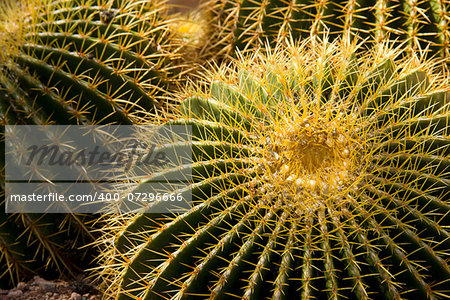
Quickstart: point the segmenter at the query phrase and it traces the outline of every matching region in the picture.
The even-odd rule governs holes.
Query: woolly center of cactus
[[[307,117],[299,121],[287,123],[276,127],[266,136],[265,146],[262,153],[264,164],[262,172],[262,180],[268,184],[280,194],[287,195],[283,201],[293,199],[295,203],[300,200],[305,204],[315,206],[325,199],[329,199],[341,195],[355,182],[355,177],[352,171],[356,155],[351,137],[351,126],[346,126],[341,122],[324,118],[317,118]]]

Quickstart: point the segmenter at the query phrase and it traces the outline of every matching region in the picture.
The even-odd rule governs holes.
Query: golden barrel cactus
[[[188,188],[172,191],[184,196],[192,194],[192,208],[181,214],[144,214],[113,218],[106,229],[116,228],[116,234],[106,236],[100,243],[111,246],[100,256],[104,265],[102,277],[107,286],[106,294],[119,299],[262,299],[439,299],[448,296],[449,270],[450,146],[450,90],[442,75],[435,75],[428,64],[419,63],[418,58],[396,59],[395,51],[387,47],[359,55],[355,44],[332,42],[313,43],[307,39],[297,47],[291,46],[241,58],[214,75],[207,74],[203,85],[189,90],[182,98],[181,116],[167,124],[189,126],[192,130],[192,181]],[[148,174],[148,180],[170,176],[183,168]],[[182,142],[172,147],[186,147]]]

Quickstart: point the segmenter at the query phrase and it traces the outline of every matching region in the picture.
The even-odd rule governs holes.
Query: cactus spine
[[[257,53],[225,69],[213,78],[206,78],[207,92],[188,93],[181,104],[182,116],[168,123],[193,126],[193,181],[189,190],[179,193],[192,193],[192,209],[180,215],[137,215],[125,222],[119,218],[110,221],[120,229],[103,258],[109,264],[102,273],[110,285],[109,294],[120,299],[206,299],[261,299],[267,297],[278,299],[341,298],[364,299],[436,299],[445,295],[450,273],[448,264],[450,236],[448,230],[450,164],[449,153],[450,90],[447,83],[414,59],[396,60],[390,49],[358,55],[354,44],[322,42],[313,47],[308,39],[296,47],[275,50],[267,54]]]
[[[448,61],[450,54],[449,4],[447,0],[427,1],[409,1],[405,0],[395,1],[381,0],[369,2],[359,1],[329,1],[323,0],[305,1],[291,0],[287,1],[269,0],[259,0],[255,1],[239,0],[224,1],[220,0],[206,0],[203,5],[210,22],[210,30],[205,37],[214,41],[207,45],[207,51],[219,51],[223,54],[232,54],[235,48],[242,50],[265,45],[266,39],[273,46],[278,40],[291,36],[296,39],[312,36],[322,36],[325,31],[335,37],[342,34],[348,37],[358,35],[363,38],[369,38],[377,44],[388,39],[404,43],[409,52],[423,51],[429,47],[429,54],[444,58]]]

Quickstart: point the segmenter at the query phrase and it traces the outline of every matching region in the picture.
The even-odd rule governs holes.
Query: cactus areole
[[[449,144],[449,85],[416,59],[395,59],[390,49],[379,49],[359,57],[353,44],[320,42],[311,47],[311,41],[266,54],[256,53],[222,70],[215,77],[205,76],[205,93],[200,86],[187,94],[181,105],[181,117],[169,123],[193,126],[193,181],[190,187],[193,208],[183,214],[156,216],[143,214],[133,217],[118,234],[114,248],[115,258],[104,274],[108,278],[112,273],[117,287],[112,294],[122,300],[138,297],[145,299],[328,299],[437,299],[444,295],[450,278],[448,263],[449,250],[449,181],[450,177]]]

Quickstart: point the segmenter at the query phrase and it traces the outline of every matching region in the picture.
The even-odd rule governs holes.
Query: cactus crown
[[[355,55],[356,44],[326,42],[315,44],[309,40],[298,45],[244,58],[213,76],[205,75],[207,91],[188,93],[183,99],[180,119],[168,123],[192,126],[194,163],[192,167],[193,182],[188,190],[178,190],[181,194],[192,193],[192,209],[181,215],[138,215],[131,218],[112,220],[121,229],[114,238],[115,243],[104,257],[108,259],[103,275],[114,287],[108,291],[120,299],[139,297],[147,299],[216,298],[260,299],[270,293],[275,299],[317,298],[394,299],[416,297],[434,299],[443,294],[450,275],[448,264],[448,182],[450,173],[448,127],[450,115],[448,84],[415,58],[399,60],[394,64],[394,51],[386,48],[363,55]],[[160,172],[149,177],[162,178]]]

